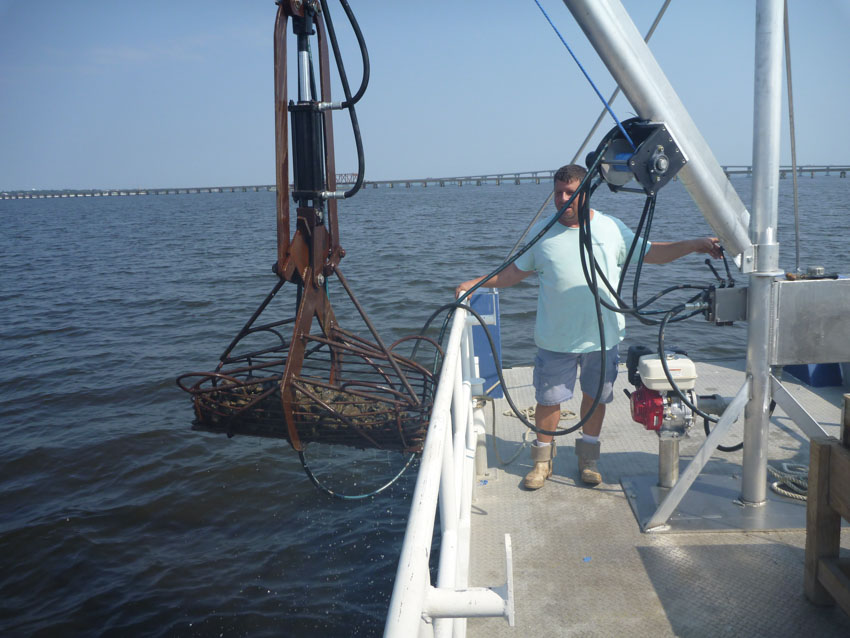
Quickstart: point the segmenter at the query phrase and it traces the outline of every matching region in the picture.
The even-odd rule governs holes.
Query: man
[[[537,404],[535,418],[537,428],[554,432],[560,419],[560,404],[572,398],[578,367],[582,394],[580,412],[583,419],[588,415],[599,386],[602,358],[594,296],[585,279],[579,251],[579,200],[578,196],[545,235],[511,265],[485,282],[487,287],[510,287],[536,272],[539,279],[539,291],[535,330],[535,342],[538,347],[533,376]],[[617,376],[618,344],[624,337],[625,320],[624,315],[602,308],[607,352],[603,386],[599,404],[584,424],[575,448],[581,479],[585,484],[596,485],[602,481],[597,466],[600,448],[599,438],[607,404],[613,400],[613,383]],[[594,256],[609,282],[616,286],[634,235],[621,221],[590,209]],[[644,263],[663,264],[692,253],[703,253],[719,258],[721,250],[716,238],[699,238],[674,242],[651,242],[644,256]],[[523,482],[527,489],[539,489],[552,473],[552,460],[555,455],[554,436],[539,433],[530,450],[534,466]],[[559,169],[554,176],[554,204],[559,211],[577,190],[587,171],[580,165],[568,165]],[[461,283],[456,290],[457,297],[486,278],[480,277]],[[600,280],[599,290],[611,303],[612,299]]]

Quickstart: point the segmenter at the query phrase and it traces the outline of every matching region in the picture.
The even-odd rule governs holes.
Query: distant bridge
[[[91,197],[158,195],[177,195],[181,194],[276,191],[276,185],[216,186],[176,188],[60,190],[0,191],[0,200]],[[497,173],[449,177],[384,180],[364,180],[364,187],[410,188],[414,186],[473,186],[530,183],[539,184],[553,179],[555,170]],[[845,178],[850,171],[850,165],[806,165],[797,167],[797,175],[808,175],[813,178],[815,174],[834,175]],[[752,176],[752,166],[740,165],[722,166],[727,176]],[[350,186],[355,182],[357,174],[344,173],[336,175],[338,187]],[[780,177],[784,179],[793,173],[793,168],[789,166],[780,166]]]

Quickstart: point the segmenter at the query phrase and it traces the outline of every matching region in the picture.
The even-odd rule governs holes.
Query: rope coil
[[[768,473],[778,480],[771,483],[771,489],[775,492],[783,496],[794,499],[803,501],[807,501],[808,479],[808,467],[804,465],[788,463],[781,464],[782,471],[770,465],[767,466]]]

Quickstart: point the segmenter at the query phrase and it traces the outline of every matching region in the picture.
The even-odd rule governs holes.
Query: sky
[[[109,0],[0,0],[0,190],[177,187],[274,183],[273,0],[148,0],[140,3]],[[365,151],[367,179],[403,179],[551,169],[570,161],[601,110],[602,103],[533,0],[350,0],[368,46],[371,71],[369,88],[357,108]],[[721,165],[752,165],[755,0],[673,0],[650,43],[652,51]],[[789,0],[794,107],[798,164],[850,164],[850,131],[846,120],[850,94],[850,0]],[[560,0],[539,0],[604,96],[610,96],[616,84]],[[340,4],[328,0],[351,86],[360,85],[360,55]],[[348,115],[339,112],[334,118],[337,171],[354,172],[357,164]],[[646,33],[662,4],[662,0],[621,0],[641,33]],[[622,95],[611,106],[621,120],[636,114]],[[791,164],[788,124],[784,124],[781,163]],[[591,145],[615,124],[608,116]],[[343,97],[337,80],[333,94]]]

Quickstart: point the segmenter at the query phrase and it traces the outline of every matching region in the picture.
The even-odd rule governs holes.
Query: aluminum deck
[[[507,461],[519,448],[526,429],[516,418],[502,415],[508,405],[503,398],[486,406],[489,474],[475,486],[472,516],[470,586],[490,586],[505,583],[504,533],[512,536],[516,626],[511,628],[503,618],[473,618],[468,621],[469,637],[624,636],[850,636],[850,619],[836,607],[814,607],[803,595],[805,503],[770,493],[765,511],[779,514],[777,528],[763,530],[701,504],[700,493],[719,489],[719,496],[704,502],[721,502],[721,508],[744,509],[734,503],[740,488],[742,454],[715,452],[664,532],[642,532],[632,506],[635,500],[633,477],[658,478],[658,437],[632,421],[623,388],[630,388],[622,366],[613,403],[609,405],[602,433],[601,485],[589,489],[578,482],[573,433],[560,438],[553,476],[540,491],[524,491],[521,481],[531,465],[527,449],[508,465],[499,469],[493,449],[493,413],[500,456]],[[808,388],[785,373],[781,381],[830,435],[838,436],[843,388]],[[791,462],[808,465],[809,441],[778,406],[771,420],[769,465]],[[717,361],[698,365],[697,393],[733,397],[743,381],[743,362]],[[505,371],[512,396],[520,409],[534,405],[530,367]],[[680,474],[705,439],[700,423],[680,445]],[[743,417],[734,426],[724,445],[740,442]],[[843,534],[842,553],[849,551],[850,539]],[[576,398],[563,407],[579,412]]]

